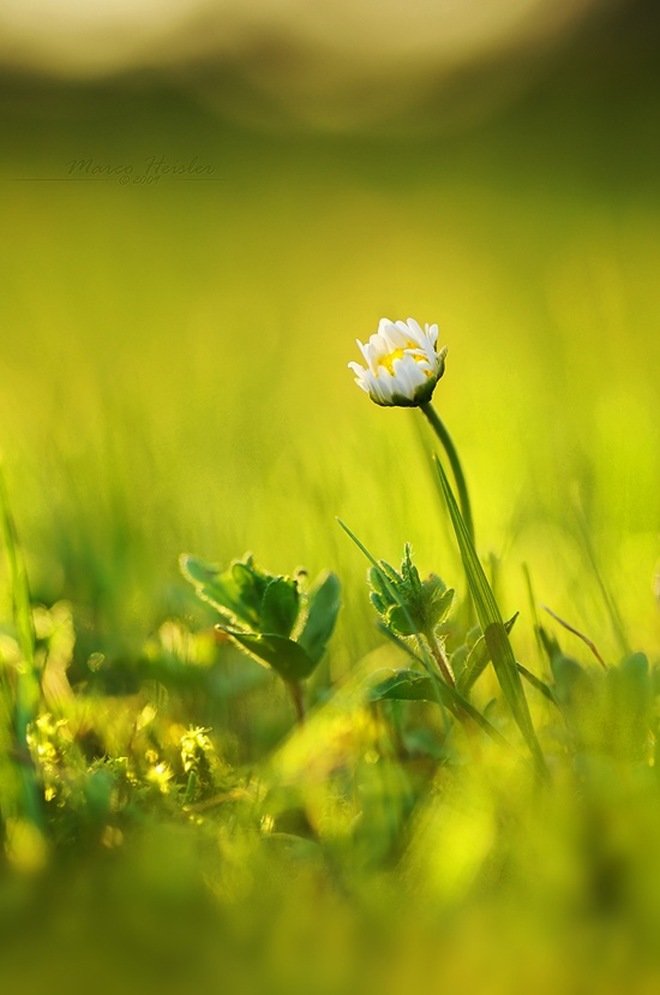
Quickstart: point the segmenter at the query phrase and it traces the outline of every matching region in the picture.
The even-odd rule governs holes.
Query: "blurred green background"
[[[383,315],[438,322],[450,359],[435,399],[462,452],[474,497],[480,549],[501,556],[506,608],[522,607],[521,562],[529,563],[539,598],[592,632],[606,653],[618,653],[577,525],[576,506],[582,505],[604,576],[618,599],[632,645],[647,645],[658,633],[652,583],[657,553],[659,475],[658,418],[658,81],[649,6],[597,18],[556,48],[533,74],[523,54],[502,61],[496,78],[518,75],[517,95],[474,114],[475,83],[454,93],[451,122],[442,91],[393,112],[391,121],[316,128],[273,110],[268,128],[230,119],[208,101],[208,66],[183,75],[138,71],[103,80],[49,79],[25,72],[6,75],[2,108],[3,283],[0,424],[11,489],[37,595],[47,603],[65,596],[86,612],[95,637],[130,653],[164,616],[183,609],[175,558],[184,549],[222,562],[251,548],[269,569],[333,567],[345,579],[347,608],[335,666],[341,670],[374,642],[362,583],[364,565],[334,523],[344,517],[377,553],[395,559],[405,539],[413,541],[421,564],[460,584],[458,566],[410,413],[376,409],[354,386],[346,364]],[[164,174],[147,186],[151,158],[170,166],[197,162],[205,177]],[[244,94],[236,73],[212,84],[221,95]]]

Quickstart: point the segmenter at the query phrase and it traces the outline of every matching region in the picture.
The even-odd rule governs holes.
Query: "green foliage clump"
[[[340,606],[340,584],[336,574],[328,573],[320,577],[307,593],[302,588],[303,570],[295,577],[270,574],[256,567],[253,556],[247,553],[243,559],[233,561],[225,571],[191,556],[182,556],[180,562],[183,575],[193,585],[198,596],[216,609],[222,620],[217,627],[257,661],[274,669],[285,682],[295,685],[311,675],[323,656],[335,625]]]
[[[447,617],[454,599],[454,589],[448,589],[440,577],[434,574],[422,581],[412,559],[410,544],[406,544],[403,561],[399,572],[382,559],[378,565],[370,568],[369,577],[371,588],[370,599],[388,629],[400,636],[421,635],[434,632]]]

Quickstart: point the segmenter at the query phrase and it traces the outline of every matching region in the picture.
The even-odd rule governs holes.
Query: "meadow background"
[[[223,564],[249,549],[271,571],[334,569],[344,584],[344,606],[323,674],[338,681],[382,643],[367,599],[364,562],[335,523],[339,514],[378,555],[397,563],[404,540],[412,541],[419,565],[464,590],[457,553],[430,473],[415,413],[377,409],[354,385],[346,364],[383,315],[438,322],[449,363],[434,399],[461,452],[472,492],[479,550],[497,559],[496,586],[505,614],[523,609],[513,640],[521,659],[536,653],[521,564],[528,564],[537,597],[593,637],[608,662],[639,648],[658,661],[658,598],[660,306],[658,24],[650,3],[611,9],[547,55],[541,69],[511,58],[512,94],[496,103],[433,95],[356,124],[291,118],[250,94],[259,114],[239,112],[246,93],[237,79],[139,72],[85,81],[5,68],[0,110],[1,243],[0,447],[36,603],[71,602],[76,630],[71,682],[91,680],[90,659],[101,661],[102,693],[133,695],[144,678],[145,648],[164,621],[176,617],[200,625],[206,618],[178,573],[177,558],[183,550]],[[319,902],[315,871],[306,872],[284,912],[271,870],[259,909],[218,927],[199,892],[181,898],[155,858],[159,846],[140,844],[118,876],[99,871],[109,895],[99,922],[100,948],[88,937],[75,969],[112,987],[121,943],[130,964],[160,962],[166,980],[191,968],[215,978],[220,963],[237,985],[255,949],[266,959],[272,990],[306,987],[307,920],[296,911]],[[59,954],[76,933],[76,911],[92,901],[89,864],[74,865],[58,867],[37,917],[26,885],[9,885],[3,903],[15,926],[10,968],[38,982],[45,963],[65,975],[72,962]],[[283,693],[259,686],[248,707],[228,705],[220,682],[198,699],[194,721],[244,737],[231,748],[239,759],[258,757],[284,735],[290,718]],[[317,990],[333,991],[345,984],[331,951],[341,949],[366,984],[381,985],[379,945],[352,931],[353,913],[325,908],[321,917],[327,944]],[[73,159],[132,166],[136,175],[151,156],[176,164],[196,158],[214,169],[207,182],[162,176],[157,184],[63,180]],[[479,905],[458,920],[448,976],[467,986],[498,950]],[[434,967],[435,919],[402,927],[401,960],[386,983],[421,987]],[[528,988],[562,972],[538,935]],[[177,853],[179,883],[198,859],[163,828],[162,853]],[[150,888],[163,912],[148,929]],[[608,612],[603,583],[618,606],[619,622]],[[516,911],[502,928],[516,934],[521,921]],[[588,662],[589,652],[576,641],[571,655]],[[9,591],[3,582],[3,618],[9,618]],[[183,960],[167,952],[174,936]],[[133,903],[134,874],[143,882]]]

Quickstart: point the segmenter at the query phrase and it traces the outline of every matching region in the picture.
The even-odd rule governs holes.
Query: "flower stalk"
[[[435,434],[443,447],[452,470],[457,489],[461,513],[473,543],[474,543],[474,526],[468,490],[462,467],[456,448],[446,427],[430,402],[420,405],[421,410],[430,424]]]
[[[460,508],[471,538],[474,542],[474,527],[467,485],[458,454],[449,433],[431,403],[432,395],[439,380],[444,375],[447,347],[438,347],[438,325],[434,324],[422,326],[410,316],[406,321],[382,318],[375,333],[364,343],[357,341],[365,366],[353,361],[348,364],[355,375],[355,382],[379,406],[420,407],[442,445],[451,466],[458,493]]]

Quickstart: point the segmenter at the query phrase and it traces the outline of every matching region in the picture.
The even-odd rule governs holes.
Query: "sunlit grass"
[[[348,566],[330,517],[337,512],[370,530],[364,538],[400,545],[401,533],[428,541],[427,521],[435,511],[430,487],[394,488],[383,502],[381,482],[403,453],[410,463],[409,424],[365,407],[344,367],[355,337],[372,329],[380,313],[414,314],[439,321],[451,375],[442,383],[437,402],[464,451],[485,547],[500,551],[515,541],[514,563],[542,554],[535,539],[551,518],[565,531],[568,556],[580,557],[570,533],[575,490],[583,489],[590,520],[634,627],[647,627],[658,447],[653,405],[658,303],[652,289],[657,256],[649,246],[653,204],[643,213],[621,193],[595,201],[586,184],[580,201],[564,182],[536,173],[537,190],[518,192],[498,173],[463,176],[440,156],[397,161],[396,183],[380,164],[383,152],[354,158],[318,148],[296,158],[276,146],[260,157],[243,142],[249,168],[209,132],[222,179],[213,185],[132,189],[111,185],[15,185],[3,260],[12,290],[5,300],[3,426],[9,466],[25,496],[19,514],[46,551],[63,541],[97,551],[97,559],[121,559],[121,551],[103,549],[106,535],[127,528],[132,548],[127,571],[144,564],[153,585],[172,573],[176,554],[188,545],[227,558],[250,545],[279,561],[295,553],[314,568],[338,556]],[[569,562],[542,594],[564,609],[575,569]],[[448,555],[440,535],[429,560]],[[115,155],[139,155],[124,142]],[[19,169],[38,168],[29,158]]]
[[[149,961],[161,966],[161,981],[183,978],[192,963],[202,983],[224,971],[234,987],[247,977],[273,991],[412,990],[441,975],[446,986],[511,991],[512,961],[521,992],[622,983],[634,953],[641,987],[653,977],[652,933],[657,920],[658,818],[652,685],[601,672],[586,645],[542,611],[545,603],[594,640],[609,666],[619,664],[625,644],[657,665],[657,497],[660,474],[657,417],[657,202],[649,191],[591,182],[587,171],[506,156],[507,142],[523,149],[528,123],[524,116],[485,131],[478,151],[468,138],[430,144],[421,151],[248,138],[160,107],[135,139],[119,129],[111,152],[116,159],[152,154],[169,124],[178,150],[202,147],[218,168],[218,183],[138,189],[111,184],[12,184],[0,257],[6,273],[0,414],[6,472],[34,599],[40,605],[36,652],[55,678],[66,663],[75,698],[56,679],[32,748],[43,747],[52,853],[27,817],[13,822],[7,854],[24,877],[4,873],[3,909],[15,925],[7,971],[38,978],[31,947],[37,935],[43,962],[62,964],[80,948],[105,967],[108,990]],[[534,616],[590,674],[572,727],[541,694],[525,688],[554,789],[541,789],[525,759],[492,673],[481,678],[473,701],[512,743],[473,738],[428,702],[373,704],[367,691],[379,670],[403,666],[401,654],[378,632],[365,581],[368,565],[335,522],[340,515],[378,556],[398,564],[404,541],[411,541],[422,576],[433,570],[465,600],[463,569],[427,454],[435,443],[415,413],[379,410],[354,388],[346,363],[383,313],[438,322],[449,360],[434,400],[461,452],[472,496],[480,552],[505,619],[520,611],[511,637],[517,660],[560,687],[534,637]],[[294,733],[292,704],[272,676],[213,637],[214,612],[197,603],[176,569],[182,550],[224,565],[250,548],[266,570],[336,571],[345,592],[337,630],[309,690],[310,719]],[[83,118],[61,123],[57,144],[64,162],[108,133]],[[56,152],[47,164],[28,133],[3,168],[9,177],[60,169]],[[17,652],[11,620],[11,577],[3,572],[1,665],[10,668]],[[190,780],[190,729],[212,744]],[[531,605],[522,564],[527,564],[535,599]],[[24,876],[46,862],[46,879]]]

